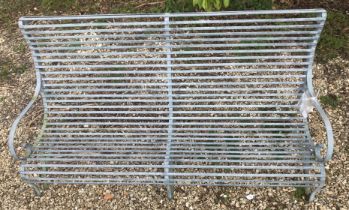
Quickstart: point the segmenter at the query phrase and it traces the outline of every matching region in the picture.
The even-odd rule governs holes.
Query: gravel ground
[[[309,203],[294,195],[295,188],[248,188],[226,187],[175,187],[175,198],[171,201],[166,200],[166,192],[164,187],[159,186],[116,186],[70,185],[48,186],[42,197],[35,197],[30,187],[21,180],[18,174],[18,164],[9,155],[6,144],[9,128],[14,119],[30,99],[34,90],[35,80],[34,72],[32,69],[20,75],[15,76],[4,82],[0,83],[0,103],[1,107],[0,114],[1,123],[0,154],[0,209],[7,209],[244,209],[248,208],[253,209],[349,209],[349,175],[349,160],[348,156],[349,152],[348,135],[349,124],[348,120],[349,108],[349,61],[338,58],[325,65],[316,65],[314,69],[314,85],[320,95],[335,94],[340,96],[340,102],[337,108],[324,107],[330,116],[335,135],[335,150],[333,159],[327,166],[327,184],[313,203]],[[11,41],[3,37],[10,37],[2,32],[0,36],[0,55],[5,56],[16,62],[25,63],[31,63],[29,53],[19,56],[13,46],[17,46],[21,40],[19,36]],[[18,136],[24,140],[31,140],[39,126],[42,111],[38,105],[25,119]],[[310,116],[312,134],[317,139],[325,139],[325,134],[323,126],[316,114]],[[247,199],[246,195],[254,195],[252,200]]]

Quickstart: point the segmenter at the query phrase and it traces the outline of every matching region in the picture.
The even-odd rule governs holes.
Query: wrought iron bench
[[[93,15],[57,17],[22,17],[19,21],[20,28],[31,49],[35,65],[37,81],[34,97],[16,119],[10,131],[8,142],[9,149],[14,158],[21,161],[20,176],[39,193],[39,184],[45,183],[60,184],[157,184],[167,186],[168,198],[173,197],[173,185],[196,185],[269,187],[292,186],[310,189],[310,201],[325,184],[325,162],[331,159],[333,147],[333,135],[329,120],[314,95],[312,84],[312,66],[315,48],[326,18],[326,12],[321,9],[257,11],[206,13]],[[44,108],[43,128],[36,142],[26,147],[30,150],[24,158],[17,157],[14,141],[17,125],[40,95],[42,99]],[[313,143],[308,126],[307,112],[314,106],[324,122],[327,134],[326,155],[320,153],[321,145]]]

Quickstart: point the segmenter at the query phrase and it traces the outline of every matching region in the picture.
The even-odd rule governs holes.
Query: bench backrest
[[[195,133],[196,138],[201,135],[215,135],[204,125],[219,126],[232,122],[248,123],[247,120],[257,124],[261,121],[302,120],[298,114],[297,105],[306,83],[306,74],[311,68],[315,47],[324,23],[326,12],[322,10],[287,10],[283,11],[252,11],[209,13],[155,14],[133,15],[96,15],[61,17],[24,17],[19,20],[20,27],[32,50],[36,68],[41,77],[44,103],[52,127],[67,122],[90,127],[98,124],[120,126],[120,132],[128,136],[144,134],[164,139],[174,131],[175,138]]]

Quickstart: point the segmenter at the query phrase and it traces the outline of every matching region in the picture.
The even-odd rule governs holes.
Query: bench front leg
[[[14,145],[14,140],[16,132],[18,125],[21,120],[26,114],[33,105],[39,96],[41,88],[41,77],[39,71],[36,71],[36,86],[34,94],[31,100],[27,105],[20,113],[17,117],[12,125],[9,133],[8,142],[7,142],[10,154],[12,155],[15,160],[25,160],[25,158],[21,157],[20,158],[16,152]]]

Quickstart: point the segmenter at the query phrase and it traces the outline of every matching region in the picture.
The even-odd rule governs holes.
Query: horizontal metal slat
[[[225,180],[221,178],[219,179],[180,179],[176,178],[170,180],[174,181],[170,184],[172,185],[179,184],[189,186],[225,186],[264,187],[278,187],[282,186],[287,187],[320,187],[323,182],[315,180],[309,181],[299,181],[289,180],[285,181],[275,180],[274,181],[268,180],[261,180],[259,177],[258,180],[239,180],[233,179]],[[152,179],[146,178],[147,179],[136,178],[130,179],[120,178],[122,179],[115,178],[111,178],[105,177],[100,179],[96,178],[83,178],[79,179],[75,178],[41,178],[35,177],[27,178],[25,174],[21,176],[30,183],[35,183],[39,184],[43,183],[66,184],[102,184],[133,185],[163,185],[166,180],[161,178]]]
[[[276,98],[277,99],[271,98],[264,98],[260,99],[258,98],[244,99],[240,98],[235,98],[237,99],[218,99],[222,102],[240,102],[259,103],[263,102],[267,103],[274,102],[278,102],[278,104],[283,103],[289,104],[291,103],[295,103],[299,102],[299,99],[290,98],[285,101],[284,99]],[[99,103],[114,103],[115,101],[108,99],[96,99],[90,98],[92,99],[79,99],[78,101],[74,99],[69,100],[65,99],[56,99],[58,100],[52,99],[46,99],[47,104],[48,103]],[[212,99],[195,99],[195,101],[184,99],[185,100],[176,99],[176,102],[184,102],[188,103],[203,102],[212,102]],[[154,103],[154,100],[146,99],[133,99],[132,102],[141,102]],[[161,103],[161,102],[165,103],[169,102],[166,100],[162,100],[158,99],[157,101],[156,99],[156,103]]]
[[[180,76],[172,75],[172,80],[183,79],[193,80],[194,79],[207,80],[207,79],[211,80],[222,79],[266,79],[273,78],[271,79],[288,78],[304,78],[307,76],[303,74],[301,75],[295,75],[289,74],[285,75],[283,74],[281,75],[260,75],[254,76],[256,75],[238,76],[225,76],[219,75],[203,76],[199,75],[191,76],[193,75],[187,76]],[[163,77],[117,77],[113,76],[109,77],[59,77],[50,77],[42,78],[43,81],[77,81],[75,80],[81,81],[85,81],[94,80],[98,81],[103,80],[153,80],[166,80],[165,74]]]
[[[169,172],[168,175],[171,176],[179,176],[177,177],[186,176],[211,177],[217,176],[230,177],[285,177],[289,177],[293,178],[298,177],[309,177],[313,178],[317,177],[321,177],[321,175],[319,174],[300,174],[296,173],[292,174],[266,174],[262,173],[256,174],[252,173],[248,174],[232,173],[187,173],[173,172]],[[66,172],[62,171],[22,171],[21,174],[27,174],[48,175],[52,174],[57,175],[61,174],[62,175],[101,175],[101,173],[95,172],[81,172],[73,171],[75,172],[69,171]],[[132,172],[132,175],[136,176],[139,175],[149,175],[156,176],[156,175],[160,176],[165,175],[161,172]],[[130,175],[130,173],[128,172],[103,172],[104,177],[105,176]]]
[[[177,132],[182,131],[214,131],[218,132],[225,131],[281,131],[289,131],[298,132],[300,131],[305,132],[305,130],[303,129],[287,128],[209,128],[205,127],[199,128],[186,128],[174,127],[173,130]],[[163,131],[167,129],[168,128],[151,128],[147,127],[129,128],[94,128],[96,127],[90,128],[72,128],[68,127],[68,128],[47,127],[42,130],[47,131],[95,131],[118,131]]]
[[[96,86],[100,87],[105,86],[105,87],[110,86],[115,86],[119,87],[122,86],[135,87],[133,86],[148,87],[155,86],[162,87],[166,87],[166,83],[165,82],[168,78],[164,78],[164,82],[159,83],[128,83],[127,85],[118,83],[49,83],[45,82],[44,85],[43,83],[44,87],[88,87]],[[180,82],[172,83],[173,87],[180,86],[192,85],[201,86],[215,86],[220,85],[218,86],[227,85],[233,86],[252,85],[283,85],[283,87],[286,85],[300,85],[305,83],[303,82],[290,82],[286,81],[284,82],[271,82],[267,81],[269,82],[238,82],[240,83],[234,82],[221,82],[217,83],[203,82],[198,83],[188,82]]]
[[[244,165],[246,166],[232,165],[170,165],[171,169],[260,169],[271,170],[275,169],[280,170],[319,170],[320,168],[321,167],[313,166],[278,166],[250,166]],[[148,165],[79,165],[59,164],[25,164],[21,167],[28,168],[44,167],[53,168],[114,168],[112,169],[119,168],[150,168],[150,166]],[[166,168],[166,166],[162,165],[151,165],[151,168],[155,169],[158,168]]]
[[[202,110],[200,111],[173,111],[173,114],[194,114],[192,115],[199,114],[293,114],[298,114],[299,112],[298,110],[288,111],[283,110],[265,111],[249,111],[251,110],[245,111],[237,111],[233,110],[229,111],[222,111],[206,110]],[[66,111],[50,111],[49,114],[163,114],[163,113],[167,114],[168,110],[147,111],[109,111],[111,110],[105,111],[81,111],[70,110]]]
[[[278,116],[280,117],[209,117],[211,118],[205,117],[173,117],[174,120],[253,120],[271,120],[275,121],[292,120],[304,120],[304,118],[300,117],[282,117]],[[48,116],[48,120],[53,120],[57,119],[62,120],[80,120],[78,119],[85,120],[116,120],[116,118],[114,117],[92,117],[88,116],[84,117],[75,117],[77,116],[71,117],[65,117],[59,116],[61,117],[54,117],[50,116],[49,118]],[[126,120],[152,120],[156,121],[163,120],[169,120],[169,118],[167,117],[155,117],[157,118],[151,117],[139,117],[135,116],[137,117],[124,117],[121,119]]]
[[[316,31],[306,31],[302,30],[298,31],[292,30],[288,30],[286,31],[264,31],[242,32],[235,32],[237,31],[229,32],[219,32],[221,33],[214,32],[192,33],[182,33],[170,34],[171,37],[188,37],[209,36],[234,36],[243,35],[247,37],[252,36],[269,35],[315,35],[320,34]],[[129,35],[121,34],[110,33],[110,34],[103,33],[103,34],[90,35],[90,34],[73,35],[57,36],[31,36],[26,39],[30,41],[41,40],[45,40],[66,39],[70,39],[68,40],[74,39],[97,38],[105,39],[114,38],[129,38]],[[169,35],[156,33],[152,34],[132,34],[132,37],[137,38],[162,38],[167,37]]]
[[[182,70],[173,70],[172,73],[175,74],[179,73],[181,74],[202,73],[221,73],[228,72],[232,73],[239,72],[261,72],[259,73],[268,72],[279,73],[292,72],[305,72],[309,69],[305,68],[292,68],[274,69],[276,68],[270,69],[265,69],[261,68],[257,69],[256,68],[246,69],[237,69],[233,68],[235,69],[208,69]],[[112,70],[82,71],[61,71],[46,72],[44,71],[40,73],[43,75],[70,75],[79,74],[83,75],[90,74],[141,74],[166,74],[166,71],[160,70],[138,70],[134,69],[136,70],[116,70],[112,71]]]
[[[122,55],[143,55],[144,53],[145,52],[133,51],[124,51],[120,52],[53,52],[49,53],[41,52],[35,52],[32,54],[36,57],[41,56],[99,56]],[[210,50],[210,53],[237,53],[241,54],[254,53],[282,53],[280,52],[289,53],[295,53],[293,52],[302,53],[308,53],[312,51],[312,49],[257,49],[252,49],[246,50],[240,49],[242,50]],[[172,51],[168,53],[171,55],[175,54],[176,55],[199,54],[205,54],[208,52],[204,51],[196,50],[180,51],[180,49],[178,50],[172,50]],[[156,51],[158,52],[147,52],[147,55],[162,55],[166,52]]]
[[[311,146],[311,143],[303,140],[287,140],[281,141],[243,141],[229,140],[231,141],[224,140],[217,142],[212,141],[208,142],[197,142],[189,141],[185,142],[179,141],[173,141],[170,146],[175,149],[180,148],[192,149],[206,147],[214,149],[223,149],[221,148],[230,149],[226,147],[233,146],[239,146],[239,149],[243,149],[245,147],[250,147],[263,146],[267,147],[274,148],[274,146],[286,145],[292,148],[302,148],[306,147]],[[165,142],[155,142],[129,141],[119,142],[116,140],[112,141],[71,141],[67,142],[53,141],[41,141],[39,145],[35,146],[35,148],[98,148],[142,148],[147,149],[156,147],[160,147],[166,145]]]
[[[206,43],[217,42],[227,42],[231,41],[235,42],[248,41],[303,41],[305,40],[314,41],[319,38],[317,36],[299,37],[262,37],[228,38],[208,38],[186,39],[175,39],[174,36],[171,36],[171,43],[194,42],[202,42]],[[52,42],[54,41],[48,42],[30,42],[30,45],[36,47],[34,46],[57,45],[88,44],[107,44],[126,43],[130,44],[141,43],[141,44],[146,43],[153,43],[166,42],[166,40],[160,39],[154,39],[155,37],[152,39],[145,39],[141,40],[137,39],[124,39],[118,40],[120,39],[109,40],[111,39],[103,40],[94,40],[90,41],[86,40],[82,41],[83,40],[75,41],[58,41]]]
[[[227,97],[231,98],[236,97],[251,97],[247,99],[245,98],[238,98],[238,100],[243,101],[257,101],[260,99],[258,98],[251,98],[254,97],[287,97],[285,96],[298,98],[303,94],[299,93],[286,93],[264,94],[209,94],[172,94],[171,96],[175,98],[190,98],[185,101],[192,102],[197,102],[197,97],[202,98],[212,98],[220,101],[219,97]],[[125,95],[117,94],[82,94],[58,95],[60,94],[52,95],[45,95],[44,98],[63,98],[62,100],[69,98],[75,98],[75,102],[81,102],[80,98],[84,99],[89,98],[99,99],[102,98],[110,98],[119,99],[128,98],[128,100],[136,102],[139,98],[148,99],[152,98],[158,100],[161,102],[166,101],[166,95],[155,94],[151,94],[146,94],[141,95],[131,94],[123,94]],[[271,98],[260,98],[261,99],[273,99]],[[177,99],[174,100],[178,102]],[[297,99],[291,98],[295,100]]]
[[[196,86],[201,85],[199,86],[224,85],[236,86],[247,85],[280,85],[284,86],[289,85],[300,85],[305,83],[303,82],[271,82],[267,81],[269,82],[241,82],[237,83],[225,82],[219,82],[219,84],[204,82],[196,83],[198,82],[177,82],[172,84],[173,87],[178,86]],[[46,82],[45,81],[43,85],[45,88],[50,86],[53,87],[57,87],[61,86],[65,87],[94,86],[102,87],[105,86],[126,86],[125,84],[115,83],[73,83],[51,84]],[[127,84],[128,87],[141,86],[147,87],[150,86],[166,86],[165,80],[164,82],[158,83],[152,82],[154,83],[131,83]]]
[[[254,147],[243,148],[227,147],[223,151],[223,146],[219,148],[220,147],[205,146],[207,147],[191,147],[187,148],[181,147],[174,148],[171,152],[171,154],[181,153],[182,154],[192,153],[196,154],[200,154],[204,153],[209,155],[210,154],[252,154],[256,153],[261,154],[303,154],[308,152],[311,153],[308,148],[304,147]],[[166,153],[166,145],[156,145],[159,147],[158,150],[151,150],[155,147],[145,148],[147,147],[116,147],[112,146],[106,147],[107,146],[101,147],[82,147],[74,147],[67,149],[60,147],[47,147],[33,148],[32,154],[50,154],[63,153],[61,154],[80,153],[84,154],[93,153],[104,153],[127,154],[132,153],[153,154]]]
[[[243,122],[235,123],[237,122],[226,122],[222,123],[216,122],[213,124],[209,122],[173,122],[173,126],[186,126],[184,125],[194,126],[192,125],[199,126],[205,125],[214,126],[223,126],[221,125],[230,126],[256,126],[260,125],[269,126],[283,126],[287,127],[298,126],[305,126],[305,124],[304,123],[294,122],[274,123],[266,122],[261,123],[259,122],[253,122],[249,123]],[[143,126],[150,125],[168,125],[168,122],[145,123],[143,122],[53,122],[47,121],[46,126],[67,126],[74,125],[72,126],[84,125],[82,126],[91,125],[105,125],[103,126],[110,125],[145,125]]]
[[[306,37],[261,37],[239,38],[208,38],[186,39],[176,39],[173,37],[171,37],[171,42],[174,43],[197,42],[211,43],[212,42],[224,42],[227,44],[228,41],[238,42],[249,41],[300,41],[309,40],[309,42],[315,41],[319,37],[313,36]],[[83,41],[67,41],[45,42],[30,42],[30,46],[37,47],[37,46],[58,45],[79,45],[90,44],[88,45],[95,44],[97,45],[102,44],[116,44],[123,43],[127,44],[144,43],[152,43],[157,44],[155,43],[165,42],[165,40],[158,39],[134,40],[133,39],[127,40],[112,40],[106,39],[108,40]],[[255,42],[256,44],[259,42]]]
[[[262,91],[266,93],[266,95],[271,92],[296,92],[303,91],[303,88],[296,87],[292,88],[244,88],[234,89],[230,87],[220,88],[222,87],[214,88],[216,87],[212,87],[208,88],[172,88],[173,92],[218,92],[216,91],[223,92],[237,92],[241,93],[243,92],[258,91]],[[78,88],[70,88],[62,87],[64,88],[55,89],[51,88],[49,89],[45,89],[42,91],[46,93],[63,92],[120,92],[124,91],[129,93],[134,91],[135,92],[141,91],[144,92],[144,91],[149,92],[162,92],[167,91],[157,88],[149,88],[145,89],[137,88],[116,88],[118,89],[110,88],[82,88],[84,89]],[[220,84],[215,84],[218,85]]]
[[[211,12],[206,12],[184,13],[177,13],[147,14],[119,14],[115,15],[115,14],[105,15],[99,14],[101,15],[87,15],[65,16],[50,16],[42,17],[38,16],[34,17],[21,17],[19,21],[30,20],[34,21],[39,20],[72,20],[93,19],[105,19],[112,18],[110,19],[129,18],[149,18],[180,17],[199,17],[203,16],[206,17],[227,16],[244,15],[242,16],[249,15],[257,15],[278,14],[285,15],[290,14],[294,15],[295,14],[305,14],[312,13],[317,16],[317,14],[322,14],[326,12],[324,9],[291,9],[287,10],[261,10],[239,11],[233,11]]]
[[[296,65],[297,66],[307,66],[311,64],[308,62],[254,62],[247,62],[245,63],[202,63],[188,64],[190,63],[184,64],[172,64],[167,66],[166,64],[145,64],[141,65],[131,64],[125,64],[105,65],[101,65],[97,64],[93,65],[61,65],[57,66],[37,65],[36,68],[43,69],[43,68],[56,69],[77,68],[91,68],[89,69],[96,68],[118,68],[135,67],[139,68],[152,67],[150,68],[159,67],[189,67],[193,67],[224,66],[267,66],[271,65],[284,66]]]
[[[193,135],[196,133],[185,133],[188,135],[181,135],[185,137],[178,136],[174,136],[171,138],[175,141],[182,142],[186,140],[191,141],[203,142],[212,141],[268,141],[266,140],[278,141],[291,140],[289,141],[305,140],[307,135],[303,134],[298,137],[295,136],[291,138],[291,136],[283,135],[278,135],[274,137],[263,137],[254,135],[253,137],[249,136],[242,132],[240,133],[234,132],[236,133],[232,133],[227,137],[215,135]],[[136,135],[132,136],[130,135],[126,137],[121,135],[121,137],[117,135],[114,136],[110,135],[102,136],[102,133],[95,133],[98,135],[90,136],[85,135],[79,136],[69,136],[70,133],[63,133],[53,136],[45,135],[48,133],[44,133],[42,139],[44,140],[63,141],[61,142],[71,141],[92,140],[104,141],[113,140],[126,140],[131,142],[134,141],[144,140],[145,141],[161,141],[166,140],[166,137],[162,135],[155,136],[148,132],[149,136],[144,134],[144,136],[140,135],[136,136]],[[306,128],[302,128],[303,131]]]
[[[258,159],[269,158],[274,159],[280,157],[278,158],[289,159],[297,159],[301,158],[305,159],[307,158],[311,159],[313,157],[308,155],[302,154],[303,155],[298,155],[297,154],[298,158],[293,154],[293,155],[288,154],[274,155],[261,155],[263,154],[255,155],[245,155],[241,154],[237,155],[228,155],[222,154],[214,155],[212,154],[208,157],[217,158],[245,158]],[[47,157],[45,158],[54,157],[66,157],[68,158],[73,157],[85,157],[83,158],[92,157],[99,157],[102,155],[98,154],[83,154],[77,153],[79,154],[34,154],[31,156],[36,158],[41,157]],[[140,154],[133,154],[131,155],[135,158],[141,157],[148,158],[152,158],[157,157],[164,158],[163,154],[151,154],[146,155]],[[103,154],[104,159],[105,158],[112,157],[129,157],[129,155],[127,155]],[[183,158],[183,155],[172,154],[171,157],[176,158],[178,157]],[[193,154],[189,154],[188,156],[189,156]]]
[[[53,161],[71,162],[75,161],[82,162],[91,162],[89,161],[98,162],[109,162],[114,161],[114,162],[118,161],[123,162],[158,162],[163,160],[163,158],[156,158],[158,157],[144,159],[138,158],[131,158],[133,159],[125,158],[82,158],[60,157],[36,157],[34,158],[30,157],[26,160],[36,162],[34,161],[55,162]],[[209,159],[210,157],[205,158],[207,159],[199,159],[194,157],[192,158],[186,158],[176,157],[172,160],[175,161],[189,163],[238,163],[261,163],[270,164],[270,160],[257,159],[253,160],[249,159],[231,159],[233,158],[225,159]],[[273,159],[273,163],[277,164],[278,163],[306,164],[317,164],[316,160],[311,159],[307,160],[301,158],[303,157],[293,157],[295,158],[286,157],[289,159]]]
[[[239,135],[240,136],[244,135],[249,136],[281,136],[286,137],[303,136],[306,134],[302,133],[284,133],[286,132],[280,133],[266,133],[262,132],[254,133],[246,131],[242,131],[238,133],[183,133],[174,133],[171,135],[176,136],[183,136],[189,138],[189,136],[193,136],[197,137],[202,136],[206,137],[209,136],[221,136],[230,137]],[[81,133],[63,132],[46,132],[42,135],[45,136],[61,136],[65,135],[68,136],[72,135],[79,136],[150,136],[166,136],[167,134],[166,130],[164,128],[163,132],[158,132],[154,133],[148,132],[142,133],[138,132],[134,133],[130,132],[118,133],[112,133],[92,132],[94,133],[88,132]]]
[[[130,106],[124,105],[120,106],[116,105],[110,106],[102,105],[98,106],[90,105],[64,105],[66,106],[60,105],[48,105],[47,108],[50,109],[76,109],[74,108],[83,109],[117,109],[124,108],[133,109],[137,109],[141,108],[146,109],[154,108],[152,109],[163,108],[168,108],[168,105],[136,105]],[[300,106],[298,105],[174,105],[175,108],[297,108]]]
[[[175,178],[170,180],[174,181],[170,184],[173,185],[178,184],[188,186],[223,186],[258,187],[303,187],[301,188],[310,187],[320,187],[323,183],[320,181],[292,181],[294,180],[281,181],[277,180],[277,181],[264,180],[258,179],[258,184],[256,184],[255,180],[243,180],[245,181],[237,180],[226,180],[220,179],[216,180],[210,179],[179,179]],[[21,176],[30,183],[42,184],[43,183],[66,184],[99,184],[130,185],[150,185],[148,184],[157,185],[163,185],[166,180],[161,178],[155,179],[144,179],[138,178],[130,179],[120,178],[122,179],[112,178],[106,178],[98,179],[94,178],[88,179],[89,178],[78,179],[74,178],[70,180],[66,178],[61,179],[57,178],[27,178],[25,174]]]
[[[295,56],[289,56],[283,55],[285,56],[243,56],[225,57],[227,56],[216,57],[212,56],[208,57],[179,57],[167,59],[173,62],[182,61],[194,61],[221,60],[244,60],[263,59],[267,60],[284,59],[308,59],[312,56],[307,55]],[[68,58],[64,59],[39,59],[37,60],[43,63],[56,62],[67,62],[71,63],[76,62],[107,62],[105,63],[112,61],[142,61],[146,62],[153,61],[164,61],[164,58],[89,58],[77,59],[71,58]],[[210,51],[206,51],[206,53],[210,53]]]
[[[216,149],[209,147],[201,147],[200,149],[196,148],[187,148],[175,149],[171,150],[171,154],[181,154],[185,155],[192,154],[202,154],[204,153],[209,155],[212,154],[266,154],[276,155],[279,154],[308,154],[313,153],[308,148],[302,147],[291,147],[293,148],[285,147],[261,147],[241,148],[231,147],[223,149],[223,147],[220,149]],[[114,154],[123,155],[133,153],[137,154],[146,155],[159,154],[166,153],[166,147],[165,145],[154,150],[154,147],[149,149],[147,148],[126,148],[128,149],[120,148],[96,148],[92,147],[84,148],[68,148],[70,149],[62,148],[58,148],[52,147],[43,149],[39,148],[33,148],[32,154],[55,154],[59,153],[66,154],[74,153],[78,154],[103,153],[110,153]]]
[[[180,45],[171,45],[167,46],[172,49],[195,48],[222,48],[245,47],[297,47],[295,46],[302,47],[311,47],[316,45],[316,43],[310,42],[293,42],[289,43],[255,43],[221,44],[202,44]],[[106,46],[84,46],[62,47],[37,47],[33,45],[30,48],[37,51],[46,50],[44,51],[51,50],[99,50],[103,49],[107,50],[126,49],[161,49],[164,47],[161,45],[119,45],[115,46],[115,45],[110,46],[104,45]]]
[[[211,159],[213,160],[191,159],[176,159],[176,161],[184,163],[207,163],[205,164],[212,163],[249,163],[250,164],[254,162],[250,160],[226,160],[222,159],[221,162],[218,161],[220,160]],[[84,159],[68,158],[29,158],[29,162],[31,161],[35,162],[36,160],[39,161],[50,162],[55,161],[70,162],[75,161],[87,162],[91,161],[102,162],[102,161],[106,162],[109,160],[100,158],[92,159],[86,159],[86,161]],[[317,163],[313,160],[309,161],[305,160],[301,162],[297,162],[296,160],[274,160],[276,161],[272,163],[274,164],[288,164],[286,163],[293,164],[300,164],[298,165],[307,164],[315,164]],[[145,162],[149,161],[155,162],[159,162],[159,159],[150,159],[146,160],[140,159],[112,159],[111,161],[135,162]],[[265,164],[270,164],[270,160],[256,160],[255,164],[256,163]]]
[[[110,33],[112,32],[116,33],[127,32],[127,33],[134,32],[157,32],[162,33],[167,30],[170,32],[197,31],[207,31],[230,30],[250,30],[254,31],[258,30],[283,29],[320,29],[324,23],[323,22],[319,24],[304,24],[282,25],[263,25],[241,26],[219,26],[197,27],[182,27],[170,28],[166,29],[163,27],[152,28],[148,27],[142,28],[130,28],[108,29],[103,29],[95,28],[91,29],[57,30],[51,30],[53,31],[45,30],[47,31],[33,30],[29,31],[24,29],[24,34],[59,34],[82,33],[90,33],[92,32],[97,33],[106,32]]]
[[[292,22],[300,22],[323,21],[326,19],[322,17],[317,17],[313,18],[307,17],[309,18],[278,18],[268,19],[264,18],[256,19],[246,19],[214,20],[208,20],[210,19],[202,20],[180,21],[170,21],[166,24],[170,25],[176,25],[203,24],[208,25],[217,23],[221,24],[232,23],[276,23],[285,22],[283,23]],[[163,21],[143,21],[139,22],[108,22],[104,23],[100,22],[96,23],[96,22],[83,23],[57,24],[48,24],[42,25],[44,24],[32,25],[24,25],[20,28],[24,29],[45,28],[68,28],[72,27],[74,28],[78,27],[103,26],[109,26],[107,27],[114,26],[159,26],[163,27],[166,23]]]

